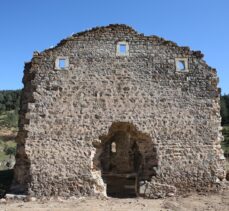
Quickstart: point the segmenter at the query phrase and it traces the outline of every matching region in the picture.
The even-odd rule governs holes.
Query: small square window
[[[127,42],[123,41],[122,42],[118,42],[117,44],[116,51],[116,55],[119,56],[128,56],[129,54],[129,46]]]
[[[180,71],[184,71],[186,69],[185,66],[185,62],[183,61],[178,61],[178,66]]]
[[[69,61],[68,57],[58,57],[55,62],[55,69],[60,70],[67,70],[69,66]]]
[[[176,71],[183,72],[188,72],[188,59],[187,58],[183,58],[179,59],[181,58],[176,58]]]
[[[126,54],[126,44],[120,44],[119,47],[119,53],[124,54]]]
[[[66,59],[59,59],[59,67],[60,69],[64,69],[66,66]]]

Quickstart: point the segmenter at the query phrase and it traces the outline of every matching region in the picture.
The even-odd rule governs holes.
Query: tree
[[[2,90],[4,91],[0,91],[0,112],[2,112],[14,110],[19,110],[19,105],[21,93],[21,90],[6,90],[8,91]]]
[[[222,125],[228,124],[229,122],[229,99],[227,99],[229,96],[225,95],[221,97],[220,106],[221,104],[221,111],[220,111],[222,118]]]

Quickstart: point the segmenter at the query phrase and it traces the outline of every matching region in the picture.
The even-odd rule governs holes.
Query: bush
[[[11,146],[5,146],[4,151],[6,155],[8,155],[13,156],[11,155],[15,156],[16,154],[16,148]]]
[[[14,111],[7,114],[6,121],[8,125],[8,126],[13,127],[18,127],[18,112],[14,110]]]
[[[224,142],[228,144],[229,146],[229,126],[224,126],[223,131],[222,130],[224,137]]]
[[[21,90],[8,90],[6,91],[0,91],[0,112],[3,112],[13,110],[19,110],[20,98],[21,94]]]
[[[3,113],[2,114],[0,125],[0,126],[3,125],[1,126],[12,127],[17,128],[18,126],[18,117],[19,119],[18,111],[16,110],[12,110],[14,111],[11,111]]]
[[[220,105],[221,107],[221,111],[220,111],[222,118],[222,125],[224,125],[229,124],[229,95],[224,95],[222,96],[221,97]]]

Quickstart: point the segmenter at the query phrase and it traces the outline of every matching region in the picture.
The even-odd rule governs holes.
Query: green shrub
[[[222,130],[224,137],[224,141],[222,143],[222,147],[225,153],[229,153],[229,126],[224,126],[223,131]]]
[[[220,105],[221,107],[221,111],[220,111],[222,118],[222,125],[224,125],[229,124],[229,95],[224,95],[222,97],[221,95]]]
[[[6,121],[10,127],[18,127],[18,112],[14,110],[14,111],[7,114],[7,118]]]
[[[14,111],[9,111],[2,113],[0,124],[0,126],[11,127],[17,128],[18,126],[18,117],[19,119],[18,111],[16,110],[12,110]]]
[[[10,156],[14,155],[15,157],[16,153],[16,148],[12,146],[5,146],[4,151],[6,155],[10,155]]]
[[[13,110],[19,110],[20,98],[21,94],[21,90],[2,90],[4,91],[0,91],[0,113],[3,112]]]

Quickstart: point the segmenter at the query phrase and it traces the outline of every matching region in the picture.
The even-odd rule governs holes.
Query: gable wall
[[[128,27],[121,26],[104,28],[69,38],[65,43],[34,56],[30,64],[25,67],[24,86],[20,119],[20,131],[18,137],[18,147],[15,182],[28,190],[30,194],[38,196],[59,195],[63,196],[78,195],[92,195],[98,193],[104,193],[105,187],[101,178],[99,168],[94,162],[97,150],[92,143],[98,142],[100,136],[108,134],[109,129],[114,122],[127,122],[133,124],[140,131],[150,136],[153,144],[157,150],[158,160],[157,177],[152,178],[151,183],[164,184],[171,184],[179,190],[204,189],[209,184],[214,184],[217,177],[223,178],[224,174],[221,148],[220,143],[222,137],[220,131],[219,96],[216,71],[208,66],[201,58],[201,54],[165,41],[156,37],[143,37]],[[117,41],[127,41],[129,45],[129,57],[116,57],[116,45]],[[67,56],[69,60],[69,70],[55,70],[55,61],[58,56]],[[189,72],[176,72],[175,58],[188,58]],[[145,183],[142,188],[142,193],[149,189],[149,184]],[[146,163],[146,168],[152,168],[151,163]]]

